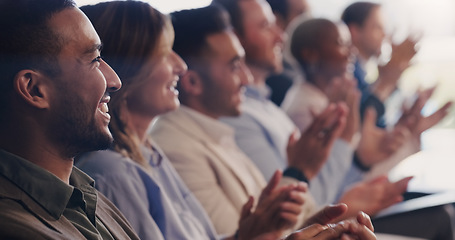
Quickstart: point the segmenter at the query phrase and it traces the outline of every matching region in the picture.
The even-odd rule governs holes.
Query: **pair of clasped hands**
[[[337,222],[340,217],[344,216],[348,211],[348,206],[344,204],[331,205],[324,208],[305,221],[302,228],[283,237],[290,229],[295,229],[294,225],[298,224],[302,209],[305,203],[305,194],[308,190],[307,184],[302,182],[285,185],[280,185],[282,175],[280,171],[277,171],[262,192],[256,207],[252,212],[254,202],[252,196],[243,207],[241,214],[238,233],[235,239],[240,240],[275,240],[279,239],[288,240],[324,240],[339,239],[348,240],[352,239],[361,240],[372,240],[376,239],[371,221],[369,216],[362,212],[358,212],[356,216]]]

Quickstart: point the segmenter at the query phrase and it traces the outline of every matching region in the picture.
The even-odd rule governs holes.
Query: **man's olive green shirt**
[[[24,159],[0,149],[0,239],[134,239],[138,239],[134,232],[119,211],[103,196],[95,190],[93,180],[74,166],[70,179],[70,185],[66,184],[50,172]]]

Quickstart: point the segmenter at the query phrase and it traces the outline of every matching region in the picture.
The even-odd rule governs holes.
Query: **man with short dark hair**
[[[106,148],[111,144],[112,138],[108,128],[110,118],[107,107],[109,92],[119,90],[121,83],[114,71],[100,58],[101,41],[86,16],[77,8],[72,0],[4,0],[0,4],[0,91],[0,239],[139,239],[121,213],[103,196],[93,188],[93,180],[73,166],[73,158],[81,152]]]

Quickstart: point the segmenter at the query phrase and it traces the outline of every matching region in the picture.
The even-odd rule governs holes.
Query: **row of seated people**
[[[273,233],[272,239],[280,238],[290,231],[306,226],[309,218],[318,209],[305,197],[306,185],[293,178],[280,181],[281,175],[278,171],[268,185],[265,179],[250,160],[236,147],[233,137],[233,131],[219,123],[216,118],[232,113],[238,115],[243,96],[243,87],[247,85],[251,77],[244,61],[244,50],[231,28],[226,12],[215,6],[171,14],[172,25],[158,12],[145,3],[111,2],[82,8],[94,25],[104,43],[103,57],[119,75],[123,83],[122,89],[112,94],[109,110],[113,118],[109,125],[115,140],[112,150],[86,153],[78,157],[76,165],[95,179],[97,188],[119,207],[144,239],[160,232],[146,226],[156,225],[166,239],[214,239],[220,236],[236,236],[247,239],[265,231]],[[170,128],[163,130],[164,139],[153,133],[149,136],[150,123],[155,130],[168,115],[161,115],[173,110],[172,114],[179,114]],[[142,32],[146,29],[157,29],[158,33],[154,32],[138,35],[136,39],[123,38],[133,25],[136,32]],[[142,66],[135,71],[129,70],[132,63],[123,53],[135,55]],[[125,9],[132,9],[122,18],[106,19],[102,16],[116,16]],[[147,13],[139,20],[135,8],[145,8]],[[199,111],[183,106],[176,110],[181,102],[188,105],[193,102]],[[154,43],[146,53],[138,45]],[[345,212],[344,205],[338,205],[333,211]],[[252,1],[253,6],[262,11],[259,2]],[[244,221],[255,222],[258,227],[250,227]],[[117,25],[128,26],[128,30],[113,28]],[[178,170],[183,168],[190,171],[186,174]],[[212,132],[206,132],[201,126],[210,128]],[[225,136],[226,130],[231,133],[230,139]],[[179,111],[189,111],[188,115],[182,115]],[[163,18],[162,22],[154,20],[158,16]],[[182,161],[182,168],[178,167],[178,161]],[[160,27],[149,28],[159,23]],[[144,216],[138,218],[138,211]],[[254,213],[249,213],[254,205]],[[129,41],[129,45],[120,40]],[[186,63],[191,67],[187,71]],[[218,155],[229,159],[220,159]],[[305,210],[300,210],[302,203]],[[103,38],[108,35],[116,37]],[[172,146],[167,144],[170,139]],[[179,56],[184,58],[185,64]]]
[[[108,2],[81,8],[93,24],[94,28],[71,1],[50,1],[45,7],[25,1],[10,2],[0,7],[5,13],[1,23],[14,19],[26,29],[32,25],[7,12],[28,14],[27,9],[46,9],[52,16],[31,15],[27,19],[40,19],[45,28],[62,35],[56,39],[64,39],[60,52],[56,56],[63,70],[49,69],[40,65],[22,66],[17,70],[6,67],[11,59],[11,48],[2,48],[0,66],[15,82],[4,99],[20,109],[5,107],[2,119],[2,182],[2,217],[1,238],[74,239],[220,239],[280,239],[293,232],[285,239],[375,239],[371,222],[363,210],[372,215],[382,209],[401,200],[409,178],[393,183],[382,177],[355,185],[344,193],[338,193],[349,171],[363,165],[352,161],[356,145],[353,141],[355,134],[365,135],[376,129],[374,113],[368,113],[360,130],[360,95],[344,76],[348,61],[334,75],[343,75],[341,79],[346,94],[342,93],[320,113],[315,113],[313,121],[299,132],[286,114],[266,99],[263,89],[267,75],[282,71],[283,33],[276,25],[270,5],[264,0],[231,1],[215,0],[216,5],[173,13],[169,19],[146,3],[131,1]],[[452,224],[444,206],[377,221],[380,231],[431,239],[452,239]],[[335,37],[340,48],[348,49],[346,37],[341,28],[328,20],[317,19],[300,24],[296,31],[295,38],[316,37],[317,45],[299,45],[297,53],[313,50],[328,51],[321,38]],[[422,97],[405,117],[420,118],[420,109],[428,97]],[[91,180],[71,165],[76,154],[76,165],[95,179],[95,187],[110,200],[93,190]],[[39,179],[60,184],[58,190],[47,189]],[[349,161],[332,152],[337,146],[349,156]],[[307,70],[309,79],[318,80],[325,75]],[[260,167],[278,164],[268,176]],[[115,143],[106,151],[91,151],[108,147],[111,131]],[[401,128],[410,131],[411,122],[403,118]],[[24,46],[5,38],[3,46]],[[11,190],[27,192],[27,199],[12,194]],[[307,64],[303,54],[295,56],[304,68]],[[100,44],[96,31],[103,43],[103,59],[99,58]],[[31,135],[16,133],[25,126]],[[253,154],[268,154],[258,162]],[[326,207],[322,206],[336,201],[347,203]],[[55,196],[63,192],[67,199],[60,201]],[[436,220],[432,224],[421,222],[422,218]],[[91,110],[96,110],[96,117],[89,121]],[[25,61],[20,55],[12,63]],[[43,154],[43,149],[59,152]],[[444,117],[444,107],[437,116]],[[52,203],[62,207],[59,212]],[[325,30],[318,33],[314,28]]]
[[[92,18],[99,17],[116,25],[103,32],[100,28],[106,22],[100,21],[95,24],[104,42],[107,57],[123,80],[124,89],[117,74],[101,57],[102,42],[88,18],[90,7],[86,8],[87,16],[71,0],[5,0],[0,3],[0,73],[1,77],[0,138],[0,239],[217,239],[223,237],[214,231],[211,223],[201,206],[185,186],[154,143],[138,136],[155,116],[178,107],[175,82],[186,73],[186,66],[172,49],[173,32],[169,19],[145,3],[132,1],[113,2],[95,6]],[[305,183],[298,183],[277,187],[281,176],[278,172],[272,182],[266,187],[253,211],[253,197],[247,201],[239,218],[238,231],[227,239],[277,239],[301,225],[307,227],[289,235],[286,239],[306,239],[316,237],[322,239],[376,239],[369,216],[361,212],[354,218],[334,224],[328,224],[348,209],[346,205],[328,207],[294,228],[304,201]],[[75,156],[91,151],[109,148],[114,138],[116,143],[111,151],[113,155],[106,167],[122,164],[130,171],[122,172],[124,178],[117,178],[116,197],[125,197],[127,191],[139,194],[126,196],[135,203],[116,207],[93,186],[103,187],[102,179],[97,183],[73,165]],[[123,215],[128,212],[125,206],[135,210],[134,216],[128,215],[129,222]],[[118,158],[116,151],[125,156],[123,164]],[[150,163],[149,168],[134,162]],[[108,104],[113,108],[110,115]],[[114,50],[120,49],[117,55]]]
[[[137,219],[137,213],[130,208],[144,203],[144,197],[136,198],[133,205],[130,195],[154,196],[157,188],[141,186],[140,194],[123,182],[125,174],[134,162],[142,166],[138,172],[145,170],[156,181],[152,184],[162,185],[162,202],[179,206],[176,216],[166,218],[161,211],[149,210],[153,219],[165,235],[176,234],[188,235],[180,231],[198,232],[202,225],[207,229],[207,221],[200,224],[190,212],[195,203],[188,204],[175,192],[168,193],[166,189],[178,187],[180,191],[192,193],[204,210],[218,235],[231,236],[238,231],[245,203],[260,207],[264,186],[278,181],[277,169],[284,171],[279,185],[301,182],[310,183],[310,190],[304,190],[303,207],[291,229],[301,228],[303,222],[327,204],[338,202],[347,204],[350,208],[332,221],[354,217],[360,210],[372,215],[401,200],[410,178],[391,183],[383,176],[355,185],[345,192],[340,192],[344,184],[362,180],[365,170],[352,161],[355,149],[362,149],[365,153],[381,159],[390,156],[394,151],[389,149],[384,153],[377,150],[378,141],[386,137],[391,149],[405,142],[405,132],[408,128],[402,127],[387,136],[366,137],[378,131],[374,115],[368,116],[362,129],[364,137],[360,142],[363,148],[358,148],[354,142],[360,123],[360,95],[355,89],[355,84],[342,82],[347,100],[340,97],[331,105],[323,101],[322,112],[315,108],[316,120],[311,119],[309,129],[299,131],[287,115],[268,100],[264,90],[266,76],[282,71],[283,33],[275,23],[275,16],[266,1],[214,1],[228,11],[220,10],[215,6],[172,13],[171,17],[176,39],[164,27],[162,41],[155,41],[159,50],[168,49],[161,55],[175,67],[168,76],[158,70],[160,65],[144,65],[139,72],[127,72],[128,60],[121,52],[132,52],[141,44],[124,45],[128,50],[120,49],[108,39],[121,39],[123,32],[111,26],[133,26],[138,23],[119,23],[117,19],[106,19],[101,16],[116,16],[116,13],[105,13],[102,6],[110,3],[82,8],[94,24],[106,46],[103,50],[103,56],[123,80],[123,89],[113,94],[109,112],[114,116],[110,128],[116,140],[111,151],[86,153],[78,159],[77,165],[96,180],[98,188],[117,205],[127,206],[127,219]],[[328,79],[344,75],[349,68],[349,34],[327,20],[306,21],[302,30],[298,29],[295,42],[299,44],[299,54],[304,47],[316,51],[340,51],[342,56],[337,70],[330,69],[331,65],[323,66],[329,59],[340,60],[333,54],[313,64],[322,68],[313,74],[328,75]],[[376,231],[419,237],[452,236],[452,224],[444,206],[430,210],[422,210],[411,216],[404,214],[388,219],[378,219],[375,224],[382,227]],[[446,218],[445,225],[435,224],[420,232],[421,218]],[[185,226],[198,225],[178,230],[170,229],[181,215],[190,217],[179,218]],[[144,182],[144,173],[127,174],[136,176],[128,181]],[[179,65],[173,50],[188,64],[188,69]],[[323,39],[330,43],[340,44],[338,49],[325,46]],[[137,85],[138,78],[143,82],[146,75],[151,80]],[[150,207],[156,199],[148,197]],[[411,116],[421,115],[417,109]],[[306,112],[304,104],[296,103]],[[112,159],[124,159],[114,164]],[[126,193],[118,189],[131,189]],[[127,16],[122,21],[132,21]],[[312,41],[310,46],[302,45]],[[333,86],[333,91],[341,89]],[[168,82],[163,80],[170,75]],[[149,214],[143,209],[142,214]]]

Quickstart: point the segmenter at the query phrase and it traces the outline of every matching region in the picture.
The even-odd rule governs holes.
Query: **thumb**
[[[291,146],[295,145],[299,138],[299,131],[297,129],[289,136],[288,143],[288,149],[289,147],[290,146]]]
[[[410,177],[406,177],[394,183],[394,184],[396,187],[397,191],[401,193],[405,191],[406,191],[408,185],[411,179],[412,181],[413,177],[414,176],[408,176]]]
[[[340,204],[326,206],[321,210],[316,213],[305,222],[305,226],[308,226],[312,224],[327,224],[331,222],[335,219],[336,219],[342,215],[346,212],[348,208],[346,204],[342,203],[338,203]]]
[[[387,176],[383,175],[380,176],[375,178],[367,182],[369,186],[370,185],[373,185],[381,183],[387,182],[389,181]]]
[[[285,239],[286,240],[290,240],[309,239],[313,238],[317,235],[323,231],[327,229],[327,226],[322,225],[318,224],[314,224],[294,232]]]
[[[263,190],[261,194],[261,198],[265,197],[266,196],[270,195],[273,191],[278,185],[281,180],[282,176],[282,172],[280,170],[276,170],[274,174],[270,180],[267,185]]]
[[[251,196],[249,196],[248,200],[243,206],[241,210],[240,221],[241,221],[246,218],[251,214],[251,210],[253,206],[254,200],[255,199]]]
[[[297,129],[289,136],[287,147],[286,145],[287,156],[288,154],[288,159],[290,159],[290,157],[292,154],[299,138],[300,133],[299,133]]]
[[[375,109],[372,107],[368,107],[365,112],[364,114],[363,127],[364,128],[372,128],[376,126],[377,117],[377,113]]]

